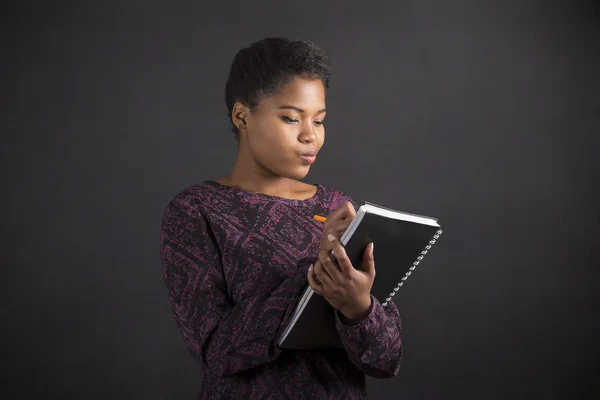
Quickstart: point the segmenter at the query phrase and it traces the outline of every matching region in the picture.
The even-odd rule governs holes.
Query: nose
[[[316,141],[318,137],[316,132],[312,125],[313,124],[305,124],[301,130],[299,136],[299,140],[303,143],[311,143]]]

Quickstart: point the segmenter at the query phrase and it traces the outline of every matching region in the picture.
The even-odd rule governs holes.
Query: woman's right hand
[[[321,250],[325,250],[329,253],[333,248],[333,243],[326,238],[329,234],[333,235],[336,239],[340,240],[343,234],[346,230],[355,216],[356,212],[351,202],[348,201],[338,206],[333,212],[328,215],[324,224],[321,242]]]

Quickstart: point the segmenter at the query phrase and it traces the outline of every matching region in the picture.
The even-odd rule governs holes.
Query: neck
[[[251,192],[259,192],[267,194],[280,196],[297,191],[298,180],[278,176],[267,170],[253,159],[253,157],[240,146],[233,169],[230,173],[221,179],[222,183]]]

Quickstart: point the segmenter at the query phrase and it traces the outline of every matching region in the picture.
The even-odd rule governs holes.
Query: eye
[[[322,119],[321,121],[317,121],[313,122],[316,124],[314,125],[321,126],[325,123],[324,122]]]
[[[299,121],[294,119],[293,119],[286,116],[282,116],[281,119],[285,121],[287,123],[291,123],[289,124],[294,123]]]

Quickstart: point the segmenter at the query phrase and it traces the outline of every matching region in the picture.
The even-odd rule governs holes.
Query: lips
[[[300,158],[304,164],[308,165],[312,165],[316,160],[316,152],[308,152],[300,155]]]

